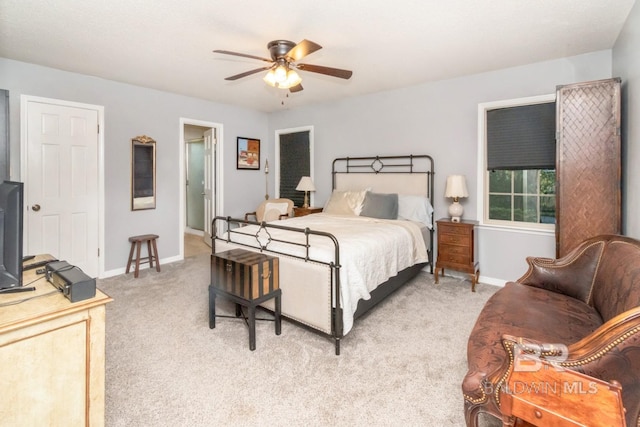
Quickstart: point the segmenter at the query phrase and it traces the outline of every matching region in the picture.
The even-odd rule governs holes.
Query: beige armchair
[[[293,215],[294,202],[292,200],[284,198],[279,198],[277,199],[269,199],[262,202],[257,208],[255,212],[250,212],[245,214],[245,220],[248,221],[253,216],[257,222],[268,222],[276,220],[285,219]]]

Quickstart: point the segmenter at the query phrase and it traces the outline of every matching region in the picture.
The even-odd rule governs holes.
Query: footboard
[[[213,229],[212,249],[214,253],[240,247],[249,250],[278,256],[280,260],[280,287],[282,291],[282,314],[286,317],[330,336],[335,340],[336,354],[340,353],[340,340],[343,336],[342,310],[340,306],[340,266],[339,245],[337,239],[329,233],[279,225],[275,223],[260,223],[225,217],[216,217],[213,221]],[[314,254],[309,240],[311,236],[317,236],[330,242],[333,254],[328,258],[321,258]],[[272,230],[284,230],[300,235],[292,241],[273,238]],[[238,232],[245,225],[259,226],[257,233],[250,238]],[[265,308],[273,310],[273,300],[264,304]]]

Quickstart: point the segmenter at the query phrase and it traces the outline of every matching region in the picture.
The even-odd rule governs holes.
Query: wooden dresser
[[[35,287],[36,291],[0,295],[0,305],[29,298],[26,302],[0,307],[0,372],[3,394],[0,404],[0,424],[15,426],[43,425],[86,426],[98,427],[104,425],[105,373],[105,304],[113,300],[98,289],[94,298],[72,303],[44,278],[44,274],[37,275],[35,270],[27,270],[23,276],[24,283]]]
[[[444,269],[447,268],[471,274],[472,289],[475,293],[475,286],[477,282],[479,274],[479,264],[477,260],[476,242],[474,236],[474,228],[478,221],[471,221],[463,220],[459,222],[452,222],[449,218],[444,218],[437,221],[437,258],[435,274],[435,283],[438,283],[440,270],[444,275]]]

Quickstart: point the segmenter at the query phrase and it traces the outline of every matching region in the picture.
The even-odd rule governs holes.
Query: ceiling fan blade
[[[225,78],[225,80],[233,81],[242,78],[262,71],[271,69],[273,67],[271,66],[265,66],[267,67],[263,67],[256,69],[255,69],[248,71],[235,75]]]
[[[305,39],[303,40],[287,52],[286,56],[289,60],[293,62],[297,61],[310,54],[322,48],[323,47],[311,41]]]
[[[297,84],[299,85],[294,86],[289,89],[291,93],[294,93],[299,92],[303,90],[303,88],[301,84]]]
[[[213,53],[218,53],[230,55],[242,57],[254,59],[265,61],[270,63],[273,62],[271,59],[269,59],[252,55],[245,54],[224,50],[214,50]]]
[[[344,79],[348,79],[352,76],[353,72],[349,70],[340,69],[336,68],[321,66],[309,64],[297,64],[296,67],[300,70],[318,73],[340,78]]]

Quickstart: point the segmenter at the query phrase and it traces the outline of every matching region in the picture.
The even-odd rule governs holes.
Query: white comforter
[[[427,262],[428,258],[426,246],[419,226],[411,221],[399,220],[386,220],[363,217],[320,213],[276,222],[276,224],[327,232],[332,234],[339,240],[340,258],[341,306],[343,310],[343,333],[346,334],[352,328],[354,315],[359,299],[369,299],[372,290],[402,270],[417,263]],[[334,246],[327,237],[310,236],[310,258],[325,262],[334,262]],[[258,226],[252,225],[233,230],[243,235],[234,234],[233,241],[255,245]],[[269,229],[270,238],[305,243],[305,236],[301,233],[293,233],[285,230]],[[267,249],[304,257],[306,250],[302,247],[294,247],[277,242],[271,242]],[[266,242],[263,234],[260,240]]]

